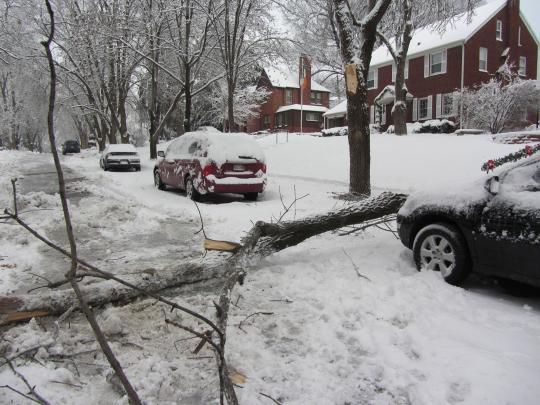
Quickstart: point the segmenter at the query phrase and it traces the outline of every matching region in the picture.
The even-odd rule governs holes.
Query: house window
[[[286,89],[285,92],[285,104],[287,105],[291,105],[293,102],[293,94],[292,89]]]
[[[479,50],[479,70],[482,71],[487,72],[487,61],[488,49],[486,48],[480,47]]]
[[[322,104],[322,97],[321,99],[322,94],[320,92],[316,92],[312,91],[311,94],[311,104]]]
[[[306,112],[306,121],[311,122],[319,122],[320,120],[320,115],[319,113],[311,112]]]
[[[443,94],[442,98],[442,102],[441,111],[443,116],[451,116],[453,113],[453,94],[451,93],[446,93],[448,94]]]
[[[270,116],[268,115],[264,115],[263,120],[263,128],[268,129],[270,126]]]
[[[442,52],[437,52],[430,55],[430,73],[431,75],[435,74],[444,73],[443,70],[443,52],[441,51]]]
[[[368,89],[372,89],[377,87],[376,84],[376,70],[372,69],[373,70],[369,70],[367,84]]]
[[[503,40],[502,35],[502,22],[501,20],[497,20],[496,25],[496,38],[498,41],[502,41]]]
[[[526,57],[523,57],[523,56],[519,58],[519,67],[518,74],[521,76],[525,76],[526,74]]]
[[[419,120],[426,119],[428,116],[428,98],[426,97],[427,98],[422,98],[418,100],[418,118]]]
[[[282,114],[277,113],[275,117],[276,127],[281,127],[282,125]]]
[[[521,27],[518,27],[518,46],[522,46],[521,39]]]

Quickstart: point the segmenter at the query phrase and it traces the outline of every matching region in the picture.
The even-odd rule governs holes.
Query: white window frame
[[[292,105],[293,103],[294,98],[293,95],[293,91],[294,90],[287,88],[285,90],[285,105]],[[289,103],[288,95],[290,95],[290,101]]]
[[[434,76],[443,74],[447,73],[447,49],[442,49],[425,55],[424,60],[424,77]],[[433,69],[434,64],[433,63],[434,56],[441,54],[440,65],[440,71],[434,72]]]
[[[479,50],[479,63],[478,67],[479,71],[486,72],[488,72],[488,49],[484,47],[480,47]],[[483,49],[485,52],[485,59],[482,59],[482,53]],[[482,62],[486,63],[485,64],[485,68],[482,68]]]
[[[524,56],[520,56],[519,59],[519,65],[518,74],[521,76],[526,76],[526,72],[527,58]]]
[[[429,97],[425,97],[423,98],[419,98],[418,101],[417,113],[418,115],[418,120],[424,120],[429,119],[428,117],[430,116],[429,111]],[[424,116],[420,113],[422,113],[422,109],[421,105],[425,100],[426,106],[426,113]]]
[[[368,73],[367,84],[366,82],[368,90],[371,89],[376,89],[378,86],[378,68],[372,68],[374,69],[370,69]],[[372,81],[373,81],[373,86],[370,87],[369,83]],[[370,79],[371,74],[373,77],[373,79],[371,80]]]
[[[502,20],[497,20],[496,23],[496,40],[499,41],[503,41],[503,25]]]
[[[306,112],[305,115],[305,120],[308,122],[320,122],[320,117],[319,113],[315,112]],[[316,119],[313,119],[313,117],[316,117]]]

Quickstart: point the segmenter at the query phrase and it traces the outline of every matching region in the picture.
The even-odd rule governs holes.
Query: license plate
[[[122,164],[128,165],[129,163],[129,161],[127,160],[122,160],[121,163]]]
[[[240,164],[237,164],[233,165],[233,171],[245,171],[245,166]]]

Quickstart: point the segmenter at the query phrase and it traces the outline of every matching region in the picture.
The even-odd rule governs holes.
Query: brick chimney
[[[302,54],[299,59],[299,85],[302,86],[302,82],[304,82],[303,91],[303,104],[310,104],[311,92],[311,60],[309,56]]]
[[[511,61],[516,64],[519,63],[517,52],[518,52],[518,33],[521,21],[520,18],[520,0],[507,0],[506,13],[507,18],[505,26],[503,28],[503,37],[507,45],[511,49],[510,56]]]

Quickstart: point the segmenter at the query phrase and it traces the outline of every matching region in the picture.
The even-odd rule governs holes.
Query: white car
[[[100,167],[105,171],[113,169],[134,169],[137,171],[141,171],[140,159],[139,155],[135,147],[130,144],[109,144],[104,150],[101,155],[100,162]]]

